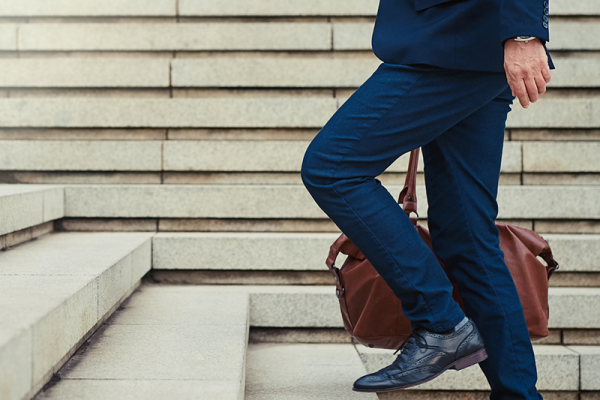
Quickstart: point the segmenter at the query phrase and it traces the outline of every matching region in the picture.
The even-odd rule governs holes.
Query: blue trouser
[[[364,254],[401,301],[404,313],[411,322],[411,329],[420,326],[432,331],[449,330],[468,315],[481,331],[489,358],[479,363],[491,386],[491,399],[542,399],[536,388],[537,374],[534,355],[519,297],[499,245],[499,233],[494,222],[498,212],[497,195],[506,118],[513,98],[504,73],[451,70],[425,65],[393,65],[384,63],[338,110],[311,143],[303,159],[301,174],[304,184],[318,205]],[[455,279],[465,304],[465,313],[452,298],[452,285],[431,251],[422,240],[396,200],[376,178],[400,156],[418,147],[422,147],[428,205],[428,221],[434,253],[444,262],[448,274]]]

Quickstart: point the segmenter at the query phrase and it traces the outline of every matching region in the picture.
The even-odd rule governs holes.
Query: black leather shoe
[[[353,390],[361,392],[383,392],[403,389],[421,384],[434,379],[450,368],[460,370],[485,360],[487,356],[483,341],[479,332],[473,321],[469,319],[462,327],[452,333],[442,334],[428,331],[423,328],[416,328],[398,350],[402,350],[395,361],[390,365],[378,371],[359,378],[354,384]]]

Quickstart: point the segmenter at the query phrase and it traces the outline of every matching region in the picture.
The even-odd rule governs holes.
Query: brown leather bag
[[[339,300],[345,328],[358,342],[370,347],[389,349],[397,349],[411,333],[410,322],[403,313],[400,301],[370,263],[352,242],[343,234],[332,244],[326,263],[335,279],[337,296]],[[500,246],[505,256],[505,260],[515,283],[523,309],[531,340],[544,338],[549,335],[548,328],[549,309],[548,302],[548,281],[558,266],[546,241],[536,233],[530,230],[496,222],[500,235]],[[408,216],[417,210],[416,179],[419,148],[411,152],[405,184],[398,201]],[[417,224],[417,218],[410,218],[421,237],[431,249],[431,244],[428,230]],[[458,292],[456,283],[449,277],[454,288],[453,297],[464,311],[462,298]],[[341,268],[337,268],[334,263],[339,253],[348,255]],[[541,257],[547,265],[538,260],[537,256]],[[443,263],[438,259],[443,269]]]

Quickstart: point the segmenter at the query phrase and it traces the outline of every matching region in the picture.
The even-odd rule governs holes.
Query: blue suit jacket
[[[380,0],[372,41],[373,51],[378,58],[385,62],[395,64],[426,64],[455,69],[483,71],[504,71],[504,41],[515,36],[535,36],[542,39],[543,46],[549,40],[548,25],[548,0]],[[549,68],[555,68],[547,49]]]

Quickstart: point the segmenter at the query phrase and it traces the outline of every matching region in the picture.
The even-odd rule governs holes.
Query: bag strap
[[[403,205],[403,209],[409,218],[412,211],[418,216],[417,209],[416,182],[418,161],[420,149],[420,147],[411,151],[408,166],[404,187],[400,193],[398,200],[399,204]]]

